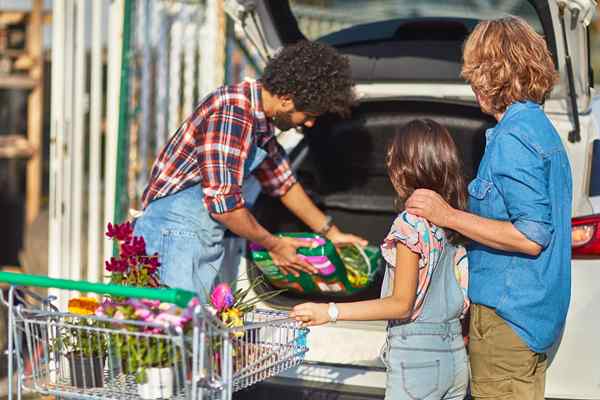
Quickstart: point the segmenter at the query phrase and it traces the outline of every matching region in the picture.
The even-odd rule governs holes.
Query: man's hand
[[[299,271],[303,271],[312,274],[317,273],[318,269],[297,255],[297,249],[300,247],[307,247],[307,242],[302,240],[288,237],[276,238],[275,244],[269,248],[269,252],[274,264],[278,266],[281,271],[285,274],[291,273],[295,276],[299,276]]]
[[[363,247],[368,246],[368,241],[362,238],[352,234],[347,234],[340,231],[337,227],[333,226],[326,236],[334,245],[347,244],[357,244]]]
[[[406,211],[417,216],[422,217],[434,224],[442,228],[447,227],[451,219],[455,209],[448,204],[439,194],[431,190],[425,189],[416,189],[413,193],[407,200],[405,204]]]
[[[308,303],[304,303],[295,306],[290,314],[289,313],[290,317],[294,318],[298,321],[302,322],[302,326],[310,326],[321,325],[330,322],[330,318],[328,312],[328,304]]]

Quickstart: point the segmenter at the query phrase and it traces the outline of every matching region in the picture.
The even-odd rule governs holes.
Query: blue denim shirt
[[[571,220],[572,182],[569,161],[559,136],[540,106],[532,102],[518,102],[509,106],[500,122],[486,133],[486,148],[475,179],[469,185],[469,211],[486,218],[510,222],[529,239],[539,244],[544,250],[536,257],[518,253],[495,250],[475,242],[469,249],[470,279],[469,295],[473,303],[480,304],[493,308],[535,352],[544,352],[549,349],[558,337],[564,324],[570,300],[571,276],[570,268],[571,252]]]

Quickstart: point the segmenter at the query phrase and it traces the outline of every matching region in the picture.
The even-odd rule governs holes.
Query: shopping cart
[[[8,346],[9,400],[13,393],[13,373],[16,367],[16,393],[20,400],[24,391],[66,398],[91,399],[231,399],[232,393],[275,375],[302,362],[307,351],[306,338],[308,331],[283,313],[259,310],[245,314],[245,324],[237,328],[228,328],[206,307],[199,305],[194,308],[191,328],[184,330],[178,327],[112,317],[74,314],[62,311],[53,305],[54,298],[41,296],[29,289],[33,287],[50,288],[134,299],[150,299],[185,307],[193,297],[192,293],[176,289],[151,289],[48,278],[40,276],[0,272],[0,281],[10,285],[3,301],[8,308]]]

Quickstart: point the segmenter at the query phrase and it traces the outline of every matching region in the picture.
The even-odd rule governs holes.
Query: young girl
[[[395,220],[382,246],[382,253],[387,263],[381,299],[341,304],[304,303],[295,307],[290,315],[307,325],[318,325],[339,320],[388,320],[388,336],[382,359],[387,367],[386,399],[464,399],[468,382],[468,363],[459,319],[469,307],[466,295],[467,278],[467,262],[465,248],[459,245],[461,237],[454,232],[440,228],[423,219],[402,211]],[[440,193],[449,204],[458,209],[465,209],[467,204],[466,185],[462,174],[458,151],[452,138],[445,128],[430,119],[412,120],[400,129],[389,148],[387,160],[388,173],[401,201],[405,201],[416,188],[427,188]]]

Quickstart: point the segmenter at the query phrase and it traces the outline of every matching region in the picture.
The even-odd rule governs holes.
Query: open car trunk
[[[305,129],[305,137],[289,156],[298,178],[307,192],[321,209],[332,216],[335,222],[343,231],[360,235],[374,245],[380,245],[402,204],[398,204],[394,190],[387,176],[385,161],[388,144],[399,127],[414,118],[431,118],[449,129],[461,152],[465,173],[470,180],[475,174],[485,146],[485,130],[496,123],[492,118],[482,113],[477,105],[439,100],[415,100],[382,101],[363,103],[354,110],[351,118],[345,120],[332,116],[321,117],[312,129]],[[261,194],[254,205],[254,216],[271,232],[307,232],[311,230],[294,216],[276,199]],[[381,275],[369,288],[359,294],[340,299],[339,294],[335,298],[324,295],[313,295],[283,294],[270,301],[276,307],[290,307],[301,301],[351,301],[379,297]],[[251,278],[261,273],[257,268],[249,268],[248,273]]]

